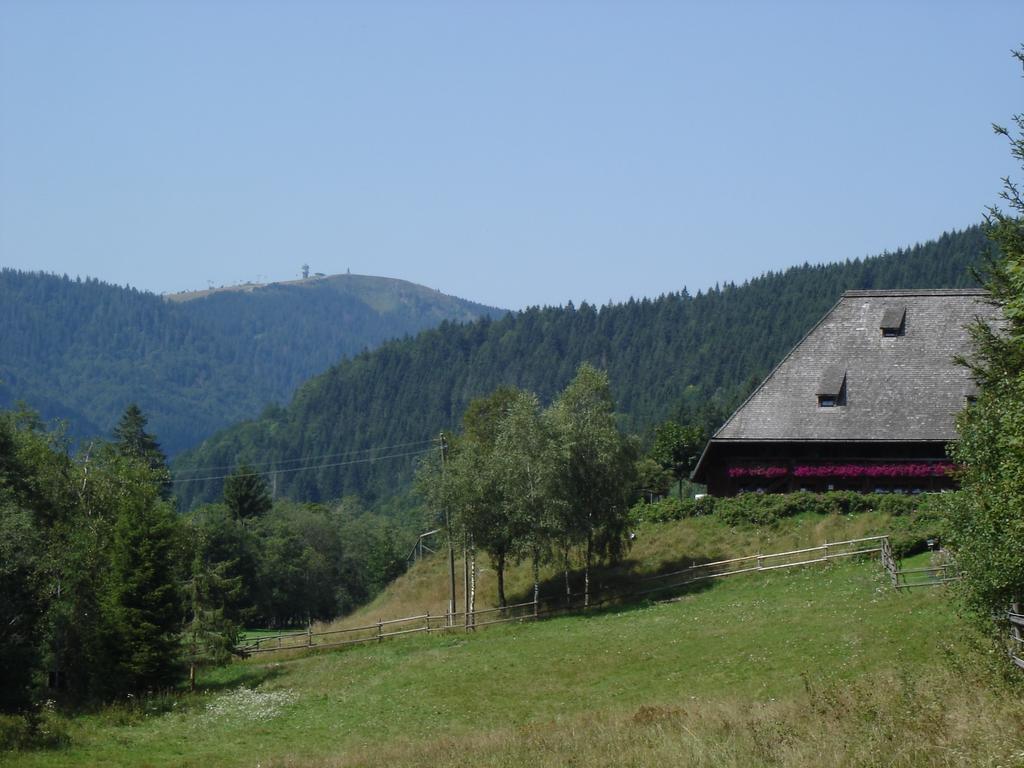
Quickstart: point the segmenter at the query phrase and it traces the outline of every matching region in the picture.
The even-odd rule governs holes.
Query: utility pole
[[[446,503],[444,509],[445,524],[448,535],[448,543],[450,590],[448,621],[449,626],[454,625],[454,618],[456,611],[456,605],[455,558],[453,540],[448,506]],[[445,433],[440,432],[440,443],[442,467],[442,475],[445,471],[448,449],[448,445]]]

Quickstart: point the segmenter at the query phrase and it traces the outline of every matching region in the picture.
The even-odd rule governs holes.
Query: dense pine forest
[[[0,272],[0,409],[23,400],[46,419],[64,418],[75,437],[107,436],[126,405],[137,402],[150,418],[150,425],[170,455],[192,446],[217,429],[260,412],[267,403],[286,401],[300,383],[338,361],[387,340],[416,333],[446,320],[467,321],[482,316],[501,316],[502,311],[458,299],[404,281],[345,274],[293,284],[274,284],[244,292],[225,291],[187,301],[169,301],[153,294],[97,281],[5,269]]]
[[[972,228],[894,253],[826,265],[806,265],[769,273],[740,285],[729,283],[692,296],[686,291],[598,307],[587,304],[554,308],[532,308],[502,317],[463,324],[445,323],[414,338],[395,341],[339,364],[301,387],[288,408],[268,408],[263,415],[217,434],[175,461],[176,494],[186,506],[220,497],[224,475],[244,461],[271,477],[279,494],[314,502],[356,493],[377,500],[407,486],[418,455],[440,431],[456,428],[469,401],[505,384],[534,391],[547,403],[569,382],[582,362],[589,362],[608,373],[625,429],[644,435],[665,418],[714,427],[847,289],[957,287],[976,285],[971,271],[989,247],[980,228]]]

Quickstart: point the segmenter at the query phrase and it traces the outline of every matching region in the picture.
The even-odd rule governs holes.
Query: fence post
[[[380,618],[377,623],[377,638],[378,644],[382,639],[382,621]]]
[[[763,559],[761,554],[757,554],[757,570],[761,570],[763,566]]]
[[[1023,668],[1022,660],[1022,656],[1017,654],[1024,654],[1024,634],[1020,625],[1011,621],[1011,641],[1015,644],[1011,648],[1011,660]],[[1024,605],[1018,601],[1011,603],[1011,613],[1019,615],[1024,614]]]
[[[430,615],[428,610],[425,615],[425,631],[428,635],[430,631]]]
[[[307,625],[307,643],[308,647],[313,647],[313,639],[312,626],[310,621]]]
[[[888,536],[881,537],[880,553],[883,566],[889,574],[894,588],[900,589],[898,572],[895,562]]]
[[[829,543],[826,541],[823,546],[824,552],[824,558],[826,561],[830,558],[829,551]]]

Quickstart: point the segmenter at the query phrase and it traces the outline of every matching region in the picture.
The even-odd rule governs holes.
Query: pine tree
[[[121,455],[141,460],[152,469],[167,472],[167,459],[155,437],[146,431],[147,419],[137,404],[133,403],[128,406],[113,431],[116,446]]]
[[[266,481],[255,469],[248,465],[242,465],[236,472],[225,481],[223,496],[224,503],[236,520],[247,520],[260,517],[267,513],[274,506]]]
[[[107,604],[116,644],[116,663],[117,688],[140,692],[167,687],[176,681],[181,617],[178,577],[174,555],[177,533],[177,519],[169,504],[158,497],[151,485],[149,493],[136,485],[136,493],[126,494],[117,511],[110,548],[109,590]],[[130,468],[120,468],[123,475],[132,472]]]
[[[185,659],[189,666],[189,681],[191,690],[195,690],[197,670],[203,667],[223,665],[232,658],[238,637],[239,626],[225,615],[225,605],[238,599],[242,591],[241,578],[230,574],[234,561],[211,562],[206,558],[207,549],[204,530],[198,527],[193,529],[193,558],[190,578],[185,587],[188,601],[186,622],[184,628]]]

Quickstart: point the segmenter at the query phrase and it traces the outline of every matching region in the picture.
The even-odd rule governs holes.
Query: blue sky
[[[794,264],[852,258],[909,245],[976,222],[1015,168],[1003,141],[989,127],[1024,109],[1021,70],[1008,53],[1024,40],[1024,3],[1016,2],[455,2],[67,2],[0,0],[0,265],[94,277],[159,292],[254,280],[292,279],[305,262],[315,271],[388,275],[503,307],[617,300],[745,278]]]

